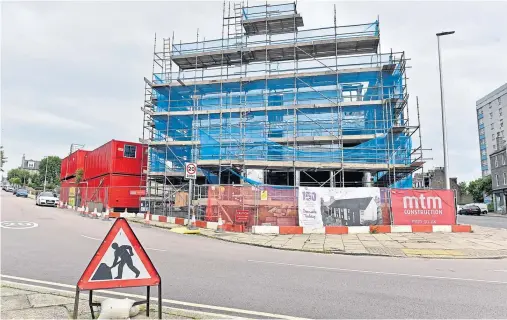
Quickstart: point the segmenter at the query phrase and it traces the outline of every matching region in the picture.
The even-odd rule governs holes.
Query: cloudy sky
[[[19,166],[23,152],[28,158],[40,159],[47,155],[66,156],[71,143],[85,144],[88,149],[95,148],[113,138],[135,141],[141,136],[142,114],[140,109],[144,98],[144,78],[151,75],[154,33],[160,38],[171,36],[174,30],[176,40],[194,41],[197,27],[206,39],[220,38],[221,32],[222,2],[146,2],[3,2],[1,9],[1,142],[9,159],[5,170]],[[433,149],[425,155],[434,160],[428,161],[427,168],[443,165],[440,118],[437,52],[435,32],[455,29],[456,34],[442,39],[449,138],[450,173],[461,181],[480,177],[480,166],[475,101],[507,82],[507,18],[507,2],[408,2],[336,2],[338,25],[372,22],[380,15],[381,43],[383,51],[405,51],[410,58],[409,83],[411,118],[415,119],[415,96],[420,99],[423,147]],[[298,7],[304,18],[305,27],[313,28],[333,25],[333,2],[298,1]]]

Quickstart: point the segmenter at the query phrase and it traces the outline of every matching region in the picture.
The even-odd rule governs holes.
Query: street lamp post
[[[450,189],[449,171],[448,160],[447,132],[446,127],[446,116],[444,98],[443,76],[442,71],[442,66],[440,44],[440,36],[450,35],[455,33],[455,31],[449,31],[447,32],[441,32],[436,34],[437,38],[438,54],[439,67],[440,83],[441,108],[442,122],[442,133],[444,157],[444,170],[445,188]]]
[[[46,157],[45,175],[44,178],[44,188],[43,190],[45,193],[46,189],[47,178],[48,162],[48,158]]]

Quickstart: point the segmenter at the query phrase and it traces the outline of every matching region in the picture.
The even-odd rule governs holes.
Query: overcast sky
[[[38,160],[47,155],[67,156],[71,143],[85,144],[87,149],[92,149],[112,139],[138,141],[141,134],[144,87],[143,77],[151,77],[154,33],[160,38],[171,36],[174,30],[176,40],[186,42],[195,41],[197,27],[206,39],[220,38],[221,32],[222,2],[36,2],[2,2],[1,25],[1,142],[9,159],[4,169],[19,167],[23,152],[29,158]],[[415,96],[420,99],[423,147],[433,149],[425,155],[433,160],[427,162],[426,168],[443,165],[441,133],[437,51],[435,32],[455,29],[456,34],[442,39],[445,89],[448,121],[450,166],[450,174],[462,181],[480,177],[480,161],[475,104],[478,99],[507,82],[507,2],[336,2],[338,25],[373,22],[380,15],[381,45],[383,51],[404,51],[411,58],[408,87],[410,95],[411,118],[415,120]],[[313,28],[333,25],[333,2],[299,1],[298,8],[304,19],[305,27]]]

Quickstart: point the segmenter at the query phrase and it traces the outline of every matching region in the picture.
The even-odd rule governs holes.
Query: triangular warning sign
[[[78,287],[83,290],[107,289],[125,287],[150,286],[158,285],[160,282],[160,276],[137,238],[128,223],[124,218],[117,218],[92,259],[82,275],[78,283]]]

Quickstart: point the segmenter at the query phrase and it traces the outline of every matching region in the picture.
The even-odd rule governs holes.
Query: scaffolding
[[[421,168],[424,162],[421,146],[413,148],[412,135],[419,130],[419,120],[416,125],[409,124],[407,80],[406,73],[408,59],[403,52],[381,53],[379,20],[364,24],[338,26],[334,9],[334,26],[303,30],[304,23],[295,3],[250,6],[239,3],[223,3],[222,38],[213,40],[200,39],[198,29],[195,42],[177,43],[173,37],[163,39],[162,51],[155,43],[152,79],[145,79],[144,128],[142,141],[149,146],[149,164],[145,171],[149,194],[167,194],[166,185],[182,185],[185,162],[196,162],[200,168],[197,182],[218,184],[239,183],[284,185],[412,187],[411,173]]]

